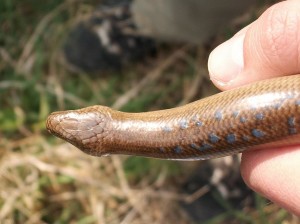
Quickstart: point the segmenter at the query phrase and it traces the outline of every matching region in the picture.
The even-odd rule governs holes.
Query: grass
[[[119,157],[95,158],[84,154],[70,145],[46,133],[44,122],[48,114],[53,111],[77,108],[97,104],[107,105],[127,111],[142,111],[166,108],[199,98],[206,94],[198,90],[202,86],[208,85],[207,79],[199,77],[206,73],[203,51],[192,46],[178,45],[159,50],[157,57],[152,59],[150,63],[142,65],[133,64],[122,71],[102,74],[74,74],[67,70],[62,58],[61,48],[68,32],[75,23],[91,14],[98,1],[60,0],[47,0],[42,3],[31,0],[1,0],[0,5],[0,57],[0,162],[0,223],[160,223],[189,223],[188,219],[177,202],[186,200],[191,196],[184,193],[179,193],[180,180],[185,178],[199,163],[181,163],[133,157]],[[226,209],[225,213],[206,223],[263,223],[267,220],[277,223],[288,222],[292,219],[291,215],[276,206],[268,204],[258,196],[255,207],[246,211],[242,211],[231,208],[221,196],[219,201]]]

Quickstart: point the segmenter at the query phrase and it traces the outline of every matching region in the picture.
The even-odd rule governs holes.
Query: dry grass
[[[5,80],[0,81],[0,88],[12,101],[2,101],[12,118],[5,113],[1,114],[3,122],[1,127],[0,200],[0,220],[4,223],[71,223],[171,223],[181,220],[183,224],[187,219],[175,201],[191,200],[191,195],[183,195],[178,193],[176,187],[166,187],[169,175],[168,166],[162,165],[153,170],[160,174],[156,175],[143,168],[141,173],[138,167],[132,172],[140,175],[149,172],[149,177],[137,178],[130,184],[123,164],[128,157],[93,158],[84,154],[68,144],[49,136],[44,130],[44,122],[46,117],[52,110],[73,107],[81,107],[98,102],[109,104],[114,101],[114,108],[121,108],[138,95],[146,86],[156,82],[160,79],[164,72],[180,60],[187,60],[186,54],[189,47],[181,47],[167,54],[165,61],[159,58],[148,68],[139,68],[146,74],[140,81],[136,74],[126,80],[124,89],[134,85],[128,92],[121,90],[121,94],[113,93],[114,89],[110,84],[115,78],[100,78],[83,75],[69,78],[71,74],[62,66],[61,48],[63,29],[68,29],[79,20],[91,12],[91,6],[78,1],[66,1],[55,7],[46,14],[40,17],[34,27],[24,27],[25,35],[17,44],[17,57],[13,56],[13,47],[8,45],[1,47],[1,54],[2,58],[1,67]],[[76,84],[84,82],[84,87],[91,92],[83,91],[83,95],[89,94],[94,96],[87,100],[73,90],[78,90]],[[58,17],[68,12],[71,18],[61,23],[57,21]],[[111,100],[104,99],[99,88],[111,96]],[[65,78],[70,80],[66,87]],[[124,78],[117,76],[117,81]],[[42,39],[42,46],[38,45]],[[47,53],[40,51],[47,49]]]
[[[159,51],[157,57],[142,65],[134,65],[119,74],[113,72],[108,74],[99,74],[92,76],[85,74],[73,74],[66,70],[61,54],[61,45],[68,30],[81,19],[87,18],[93,10],[93,1],[68,0],[64,1],[48,1],[36,7],[32,0],[27,0],[23,3],[8,0],[0,3],[1,8],[11,9],[3,12],[0,22],[0,26],[6,34],[0,35],[0,42],[5,42],[0,48],[0,74],[0,106],[0,217],[1,223],[120,223],[144,224],[153,223],[192,223],[178,202],[190,203],[211,190],[206,184],[193,194],[180,193],[180,186],[192,171],[199,163],[178,163],[147,159],[133,160],[129,157],[121,157],[117,156],[101,158],[92,157],[84,154],[72,146],[49,135],[45,130],[44,124],[46,117],[51,111],[82,107],[94,104],[106,104],[118,109],[136,111],[158,109],[184,104],[198,98],[215,93],[217,89],[212,89],[208,78],[203,75],[207,74],[205,63],[208,52],[188,45],[173,46]],[[253,223],[261,217],[260,211],[273,220],[284,220],[288,223],[296,223],[290,215],[272,204],[257,211],[255,209],[247,212],[245,216],[253,217]],[[209,223],[227,223],[228,217],[218,219]],[[237,223],[241,214],[231,217]],[[25,18],[24,25],[20,22]]]
[[[5,137],[1,138],[1,166],[0,173],[1,183],[0,192],[2,203],[0,214],[0,220],[9,223],[19,222],[28,223],[54,222],[56,220],[71,222],[89,223],[173,223],[181,219],[180,223],[188,223],[185,213],[180,211],[179,205],[173,201],[182,201],[191,202],[209,190],[206,186],[192,195],[177,194],[178,189],[168,186],[168,166],[163,166],[157,171],[159,175],[144,177],[133,184],[129,184],[123,165],[127,158],[115,156],[100,159],[88,156],[68,144],[55,139],[56,144],[46,135],[44,130],[37,128],[37,133],[32,133],[29,128],[20,126],[19,131],[25,136],[14,140]],[[146,85],[157,82],[162,75],[164,70],[176,64],[178,60],[186,59],[186,54],[189,47],[183,47],[173,52],[164,60],[160,60],[153,70],[149,72],[130,90],[121,94],[113,104],[115,108],[120,108],[128,103],[133,98],[137,96]],[[65,92],[57,75],[63,75],[54,73],[49,75],[46,85],[52,85],[52,89],[37,82],[37,91],[43,90],[55,95],[57,102],[64,102],[68,100],[76,105],[83,106],[87,105],[84,101],[70,93]],[[19,117],[24,116],[24,112],[20,107]],[[192,94],[189,90],[187,94],[190,98]]]
[[[162,169],[155,179],[145,177],[133,186],[128,182],[122,164],[126,158],[115,157],[101,158],[95,158],[85,155],[68,144],[63,143],[53,146],[43,136],[36,135],[13,142],[6,139],[1,139],[1,162],[0,171],[1,181],[0,192],[1,202],[0,219],[5,223],[13,223],[17,222],[24,223],[51,223],[58,220],[67,222],[98,223],[172,223],[178,220],[183,220],[184,215],[179,212],[173,213],[180,210],[174,201],[185,200],[191,196],[176,194],[176,188],[166,190],[165,186],[167,179],[166,170]]]

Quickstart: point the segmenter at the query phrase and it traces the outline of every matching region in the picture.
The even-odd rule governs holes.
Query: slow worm
[[[300,75],[292,75],[258,82],[220,93],[177,108],[150,112],[136,113],[128,113],[117,111],[105,106],[93,106],[77,110],[72,110],[52,113],[48,118],[46,124],[48,130],[53,134],[71,143],[86,153],[96,156],[100,156],[112,154],[125,154],[166,159],[189,160],[196,160],[207,159],[235,154],[250,148],[279,146],[283,145],[300,143]]]

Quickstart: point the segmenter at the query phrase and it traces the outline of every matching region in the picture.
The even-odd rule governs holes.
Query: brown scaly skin
[[[215,95],[186,105],[181,107],[158,111],[139,113],[125,113],[102,106],[94,106],[72,111],[55,112],[48,117],[46,126],[51,133],[71,143],[86,153],[97,156],[112,154],[124,154],[167,159],[190,160],[197,160],[213,158],[237,153],[254,146],[263,145],[270,146],[274,143],[295,144],[300,142],[300,75],[296,75],[262,81],[224,92]]]

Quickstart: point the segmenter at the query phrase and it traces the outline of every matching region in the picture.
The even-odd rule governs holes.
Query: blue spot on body
[[[278,103],[274,105],[274,107],[277,111],[280,107],[282,105],[279,103]]]
[[[191,121],[197,121],[197,116],[195,114],[191,119]]]
[[[182,152],[182,148],[180,146],[176,146],[174,150],[175,153],[181,153]]]
[[[171,132],[172,130],[169,126],[165,126],[161,129],[165,132]]]
[[[181,120],[180,122],[179,120],[179,125],[181,129],[186,129],[188,126],[188,122],[185,120]]]
[[[200,127],[204,124],[200,121],[198,121],[194,124],[196,124],[196,126]]]
[[[228,134],[226,137],[226,141],[231,144],[235,142],[236,141],[236,137],[235,134]]]
[[[265,135],[263,131],[262,133],[262,131],[257,129],[253,129],[251,132],[254,137],[260,138],[264,136]]]
[[[240,121],[241,123],[245,123],[246,122],[246,118],[244,117],[240,117]]]
[[[280,102],[275,104],[274,107],[275,109],[279,109],[282,105],[284,103],[285,99],[281,99]]]
[[[209,139],[211,143],[217,143],[218,142],[220,138],[216,135],[213,133],[211,134],[209,134]]]
[[[292,134],[297,134],[297,132],[296,128],[289,128],[289,134],[294,135]]]
[[[264,117],[265,116],[261,113],[257,113],[255,116],[257,120],[262,120]]]
[[[219,110],[215,112],[215,117],[218,121],[222,120],[222,112]]]
[[[235,118],[239,115],[239,111],[235,111],[234,110],[233,115]]]
[[[242,137],[244,141],[249,141],[249,137],[245,135]]]
[[[288,125],[291,127],[295,126],[295,117],[289,117],[288,120]]]
[[[296,100],[295,104],[298,106],[300,106],[300,100]]]
[[[287,94],[286,97],[286,99],[290,99],[294,98],[294,95],[292,94]]]
[[[161,147],[159,148],[160,152],[165,153],[166,152],[165,148]]]
[[[214,148],[212,147],[214,146],[209,145],[211,144],[203,143],[199,149],[202,150],[206,150]]]
[[[190,147],[197,150],[201,150],[200,149],[196,144],[192,143],[191,145],[190,143]]]

